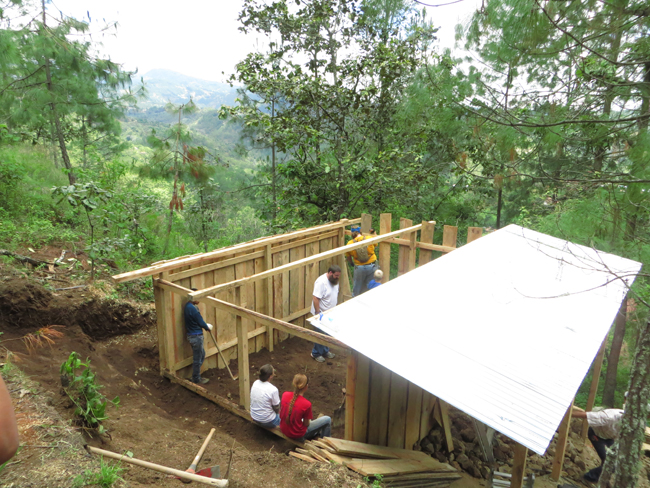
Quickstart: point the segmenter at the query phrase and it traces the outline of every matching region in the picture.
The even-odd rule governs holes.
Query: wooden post
[[[407,265],[407,271],[411,271],[415,269],[417,252],[416,253],[417,232],[412,232],[409,238],[410,243],[409,248],[408,260]]]
[[[518,443],[516,443],[514,450],[514,457],[512,473],[511,484],[511,488],[523,488],[523,484],[524,480],[527,456],[528,449],[524,446]]]
[[[172,314],[173,313],[172,306],[172,292],[165,290],[162,297],[164,329],[165,345],[165,352],[167,359],[166,363],[168,368],[172,373],[175,372],[177,360],[176,353],[175,334],[173,329]],[[162,275],[162,279],[168,279],[170,273],[165,271]]]
[[[389,417],[387,447],[404,448],[406,429],[406,415],[408,395],[408,380],[393,372],[391,376],[390,398],[388,407],[389,409]]]
[[[390,395],[391,371],[375,361],[371,361],[370,374],[370,390],[368,420],[368,443],[376,445],[387,446],[388,419],[388,407]]]
[[[593,375],[589,393],[585,410],[590,412],[593,408],[598,388],[599,380],[602,368],[608,337],[606,336],[601,345],[593,364]],[[584,443],[587,436],[589,426],[587,420],[584,419],[581,433],[581,437]]]
[[[435,227],[435,223],[426,221],[422,221],[422,226],[420,236],[420,243],[433,244],[434,233]],[[419,266],[426,264],[432,260],[433,256],[433,251],[427,250],[421,248],[419,252]]]
[[[164,369],[169,369],[167,362],[165,338],[165,327],[164,312],[163,314],[164,307],[163,303],[164,299],[164,290],[156,285],[155,280],[152,280],[155,302],[157,322],[158,343],[159,355],[159,362],[161,374]],[[156,277],[162,278],[162,274],[160,274]]]
[[[420,387],[413,383],[409,382],[408,389],[408,396],[406,420],[405,445],[404,449],[413,449],[414,445],[420,440],[420,434],[422,407],[422,403],[423,391]]]
[[[349,277],[345,254],[339,256],[339,265],[341,269],[340,287],[339,294],[339,304],[352,297],[352,292]],[[344,228],[339,229],[338,243],[338,247],[341,247],[345,245],[345,232]],[[309,299],[312,299],[313,290],[309,290]]]
[[[422,407],[420,427],[420,434],[419,438],[421,439],[428,435],[433,426],[433,422],[434,414],[433,416],[434,407],[436,403],[436,397],[430,393],[423,390]]]
[[[409,267],[412,261],[414,262],[414,259],[411,258],[414,252],[414,238],[415,236],[413,232],[409,236],[409,247],[399,245],[398,273],[398,277],[404,274],[410,270]],[[411,227],[413,224],[411,219],[400,218],[400,229]]]
[[[482,237],[483,232],[483,228],[481,227],[468,227],[467,243],[469,243],[481,237]]]
[[[381,242],[379,245],[379,267],[384,271],[384,283],[390,280],[390,262],[391,244],[386,242]],[[385,213],[380,215],[380,234],[386,234],[391,232],[391,213]]]
[[[457,246],[457,235],[458,227],[454,226],[445,225],[443,229],[443,246],[446,246],[456,248]]]
[[[246,410],[250,410],[250,379],[249,356],[249,346],[247,330],[243,324],[242,317],[238,315],[236,317],[237,343],[238,363],[239,385],[239,391],[240,403]],[[236,303],[239,305],[241,301],[241,287],[237,287],[235,294]]]
[[[370,233],[370,229],[372,226],[372,215],[368,214],[362,213],[361,220],[361,231],[362,235],[369,235]]]
[[[348,357],[346,383],[346,397],[345,420],[344,438],[347,440],[353,440],[354,432],[354,413],[355,407],[356,385],[358,362],[358,353],[352,349]]]
[[[562,471],[567,442],[569,435],[573,402],[572,402],[567,410],[560,426],[558,438],[555,451],[555,455],[552,468],[551,478],[556,481],[558,481]]]
[[[449,454],[454,450],[453,439],[451,431],[451,424],[448,413],[449,409],[449,405],[441,399],[437,399],[440,407],[440,414],[442,422],[443,429],[445,434],[446,443]]]
[[[272,278],[270,277],[265,280],[266,284],[266,300],[267,306],[266,315],[273,316],[273,307],[274,303],[273,296],[273,285]],[[274,328],[268,324],[267,329],[267,347],[270,352],[274,352]],[[273,268],[272,257],[271,244],[268,244],[265,248],[265,269],[269,270]]]
[[[360,353],[355,353],[357,358],[357,369],[355,385],[354,405],[353,440],[360,442],[367,442],[368,430],[369,385],[370,381],[370,359]]]

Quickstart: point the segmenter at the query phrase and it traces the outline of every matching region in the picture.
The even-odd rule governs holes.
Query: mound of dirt
[[[50,325],[79,325],[85,334],[95,341],[125,334],[131,334],[155,323],[155,312],[127,302],[105,299],[93,295],[91,291],[83,290],[72,290],[61,293],[53,293],[39,284],[26,279],[17,279],[0,284],[0,327],[18,330],[26,333]]]

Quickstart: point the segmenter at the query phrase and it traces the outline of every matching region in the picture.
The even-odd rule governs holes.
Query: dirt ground
[[[160,376],[154,311],[152,306],[106,300],[99,291],[88,288],[51,292],[25,273],[0,268],[0,364],[10,360],[16,367],[6,376],[19,421],[22,449],[0,474],[0,488],[72,487],[75,477],[87,470],[98,470],[98,460],[83,449],[85,443],[119,453],[130,451],[136,458],[183,470],[187,468],[212,427],[217,429],[199,467],[219,464],[224,474],[232,448],[234,452],[230,478],[232,487],[331,487],[356,488],[367,485],[361,477],[341,466],[308,464],[285,455],[292,445]],[[314,412],[330,415],[342,404],[347,358],[341,355],[324,364],[315,363],[309,356],[311,344],[297,337],[279,344],[273,353],[264,350],[250,356],[252,379],[262,364],[272,363],[277,371],[276,384],[281,392],[290,389],[293,375],[299,371],[309,374],[313,386],[307,395],[314,405]],[[90,437],[73,424],[73,409],[70,401],[62,395],[59,368],[73,350],[89,360],[106,397],[120,396],[120,408],[108,408],[109,419],[104,423],[111,436]],[[143,468],[122,465],[128,468],[119,486],[142,487],[181,487],[179,481]],[[64,335],[52,344],[30,352],[21,337],[49,325],[61,325]],[[211,370],[204,375],[212,380],[207,386],[209,390],[238,401],[238,386],[224,370]],[[485,481],[463,473],[463,478],[450,486],[454,488],[475,488],[485,485]],[[541,471],[534,486],[544,488],[558,486]],[[335,417],[335,436],[342,436],[342,422]],[[587,468],[594,465],[595,453],[589,453]],[[237,361],[230,366],[237,373]],[[586,444],[585,453],[593,449]]]

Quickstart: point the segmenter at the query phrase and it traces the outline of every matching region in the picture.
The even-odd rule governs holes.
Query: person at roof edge
[[[372,280],[374,273],[378,268],[377,263],[377,258],[375,252],[375,245],[369,245],[366,247],[351,251],[345,254],[349,264],[354,265],[353,284],[353,296],[357,296],[368,290],[368,283]],[[346,244],[351,245],[366,239],[361,233],[361,227],[353,227],[351,231],[353,239]]]
[[[199,301],[188,301],[184,308],[184,318],[187,338],[192,348],[193,354],[192,382],[198,384],[204,384],[209,382],[209,379],[200,377],[201,367],[205,358],[203,330],[212,331],[214,326],[205,322],[198,309]],[[192,288],[192,291],[197,291],[197,288]]]
[[[584,474],[584,480],[591,482],[596,482],[599,480],[607,454],[607,449],[611,447],[618,438],[620,433],[621,423],[625,407],[625,403],[622,410],[613,408],[596,411],[585,411],[573,406],[572,415],[573,418],[586,419],[589,425],[588,434],[589,439],[601,460],[601,464]],[[629,392],[625,392],[626,399]]]
[[[315,280],[313,292],[311,310],[312,315],[317,316],[337,305],[339,289],[339,281],[341,273],[341,268],[336,265],[331,265],[327,272]],[[315,343],[312,350],[311,357],[318,362],[325,362],[325,358],[332,359],[336,355],[330,352],[328,347]]]

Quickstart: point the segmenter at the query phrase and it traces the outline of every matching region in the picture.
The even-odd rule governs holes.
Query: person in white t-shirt
[[[339,281],[341,273],[341,268],[335,264],[329,267],[328,272],[322,275],[315,281],[312,300],[311,313],[316,316],[325,311],[335,307],[337,305],[339,289]],[[328,347],[315,343],[311,354],[312,358],[318,362],[325,362],[326,358],[330,359],[336,356],[330,352]]]
[[[267,428],[276,428],[280,423],[279,411],[280,409],[280,399],[278,389],[271,383],[271,379],[275,376],[275,370],[271,364],[266,364],[260,368],[258,375],[259,379],[254,382],[251,388],[250,401],[250,413],[252,420],[261,426]]]

